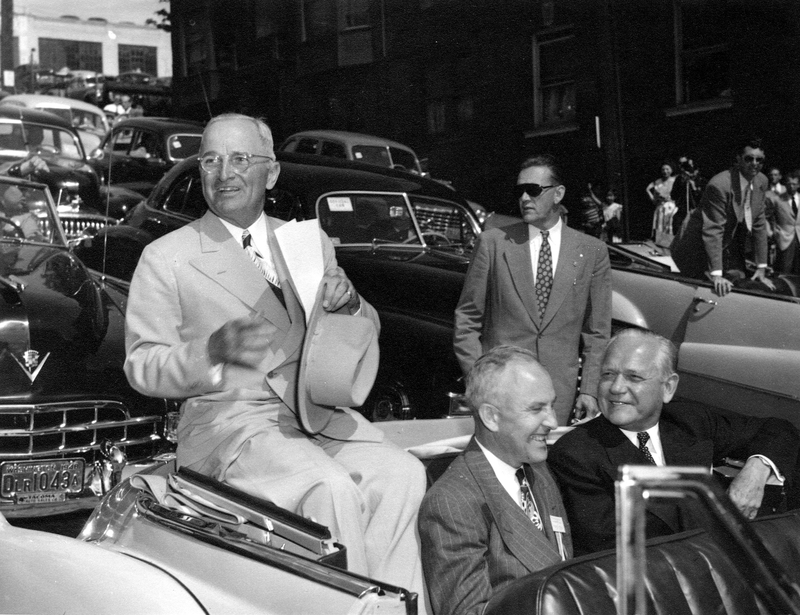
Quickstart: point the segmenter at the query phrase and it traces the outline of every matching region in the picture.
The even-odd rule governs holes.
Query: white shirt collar
[[[560,246],[561,233],[563,226],[562,218],[559,218],[555,225],[549,229],[547,229],[549,234],[548,241],[552,244],[557,241]],[[541,230],[534,226],[529,224],[529,239],[531,242],[541,236]]]
[[[262,254],[269,252],[268,237],[266,214],[262,211],[258,219],[246,229],[251,235],[253,243],[258,251]],[[222,223],[241,246],[243,242],[242,237],[244,229],[241,228],[221,218],[219,218]]]
[[[498,480],[509,495],[518,505],[522,506],[520,486],[516,476],[517,469],[508,464],[499,458],[479,442],[476,436],[476,441],[492,468]]]

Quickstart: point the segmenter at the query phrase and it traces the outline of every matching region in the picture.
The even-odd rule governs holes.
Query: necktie
[[[280,286],[280,282],[272,264],[267,261],[256,249],[252,244],[252,238],[248,230],[243,230],[242,243],[244,249],[250,258],[267,281],[282,305],[286,307],[284,296]]]
[[[523,507],[524,511],[535,526],[540,530],[544,529],[542,521],[534,498],[529,484],[523,468],[521,466],[516,472],[516,477],[520,485]]]
[[[537,274],[535,288],[539,319],[543,319],[549,296],[552,288],[553,280],[553,262],[551,249],[548,240],[549,231],[541,231],[542,241],[539,253],[537,265]]]
[[[752,231],[752,210],[751,206],[752,188],[752,184],[748,184],[745,190],[744,199],[743,198],[744,217],[745,223],[748,231]]]
[[[657,465],[656,462],[647,446],[647,442],[649,441],[650,437],[647,432],[637,432],[637,438],[639,442],[639,449],[644,455],[648,462],[653,465]]]
[[[792,208],[793,214],[796,218],[797,217],[798,211],[798,202],[800,199],[800,194],[797,193],[792,196]]]

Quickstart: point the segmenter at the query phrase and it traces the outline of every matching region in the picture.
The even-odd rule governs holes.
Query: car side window
[[[274,188],[266,192],[265,205],[265,211],[268,216],[278,218],[285,221],[294,220],[301,221],[305,219],[301,199],[295,194],[289,191],[278,188]]]
[[[317,154],[317,139],[302,138],[304,139],[300,139],[294,151],[298,153],[305,154]]]
[[[182,213],[188,190],[192,182],[192,176],[186,175],[175,182],[171,190],[166,196],[163,201],[163,208],[167,211],[174,213]]]
[[[114,133],[111,140],[112,148],[111,148],[114,153],[123,154],[127,154],[134,139],[134,130],[131,128],[125,128]]]
[[[202,181],[199,177],[192,177],[187,191],[187,195],[183,206],[182,214],[195,219],[203,216],[208,208],[203,194]]]
[[[327,141],[323,141],[321,149],[321,155],[331,157],[346,159],[346,151],[344,145],[335,142]]]
[[[161,151],[158,135],[149,131],[143,130],[137,130],[133,136],[133,142],[129,156],[137,158],[163,158]]]
[[[201,143],[201,135],[180,134],[170,136],[168,140],[168,153],[170,158],[176,160],[182,160],[199,154]]]

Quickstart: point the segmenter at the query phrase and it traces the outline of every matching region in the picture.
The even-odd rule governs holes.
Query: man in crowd
[[[670,403],[678,384],[676,369],[677,351],[670,341],[654,333],[638,329],[626,329],[611,339],[603,360],[599,390],[600,416],[579,426],[559,439],[552,448],[549,463],[561,490],[571,527],[576,556],[615,546],[615,482],[619,466],[626,464],[701,465],[710,468],[726,457],[744,458],[747,462],[727,490],[732,501],[747,518],[754,518],[761,505],[765,484],[771,476],[782,482],[793,477],[798,453],[798,432],[790,422],[779,419],[750,417],[694,403]],[[691,511],[682,504],[648,502],[646,532],[648,538],[685,530],[695,525]]]
[[[422,544],[423,566],[432,607],[436,615],[469,615],[481,613],[492,594],[515,579],[571,557],[571,539],[558,490],[544,462],[548,453],[546,440],[549,432],[557,426],[554,410],[555,392],[548,374],[530,351],[515,346],[498,346],[477,360],[467,377],[466,400],[475,420],[475,436],[426,495],[420,512],[419,527]]]
[[[552,377],[556,393],[555,410],[559,425],[568,424],[573,409],[577,418],[597,414],[596,392],[602,352],[610,334],[611,318],[611,276],[608,249],[602,241],[567,227],[560,218],[560,204],[566,192],[557,164],[551,156],[536,156],[523,161],[515,189],[523,221],[503,228],[489,230],[479,235],[455,315],[454,347],[463,372],[467,374],[479,356],[499,344],[514,344],[531,350]],[[575,398],[580,368],[580,394]]]
[[[800,216],[798,212],[800,208],[800,169],[787,175],[784,193],[778,194],[772,192],[767,194],[766,215],[771,227],[778,249],[775,268],[778,273],[785,274],[800,275]]]
[[[0,221],[4,235],[19,236],[26,239],[41,237],[38,220],[35,214],[28,209],[24,193],[16,186],[11,185],[2,195],[0,212],[6,220]]]
[[[760,139],[754,137],[744,142],[737,152],[737,165],[714,176],[706,186],[699,207],[691,214],[685,227],[672,243],[671,254],[681,273],[687,276],[704,280],[710,278],[718,295],[724,296],[733,288],[734,282],[741,283],[746,279],[746,248],[748,240],[752,240],[754,258],[757,268],[751,279],[761,281],[769,290],[774,290],[774,285],[765,275],[768,262],[767,229],[765,214],[765,196],[768,189],[768,180],[761,170],[765,155]]]
[[[322,432],[310,438],[298,422],[298,367],[306,325],[297,290],[300,281],[292,278],[274,232],[283,223],[264,214],[265,191],[274,186],[281,168],[275,159],[271,130],[261,120],[231,113],[211,119],[203,133],[200,158],[203,192],[210,209],[202,218],[147,245],[132,279],[127,315],[125,372],[134,388],[150,396],[185,399],[178,429],[178,465],[190,468],[324,524],[347,549],[349,570],[422,593],[419,547],[415,534],[417,512],[427,483],[421,462],[383,439],[383,433],[351,409],[337,409]],[[378,327],[377,313],[357,292],[337,262],[331,241],[322,233],[324,305],[326,309],[371,319]]]

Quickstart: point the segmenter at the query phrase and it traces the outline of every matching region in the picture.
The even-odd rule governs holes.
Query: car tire
[[[358,410],[371,422],[377,422],[393,420],[407,420],[415,417],[414,407],[410,397],[403,384],[395,380],[376,383],[366,401]]]

